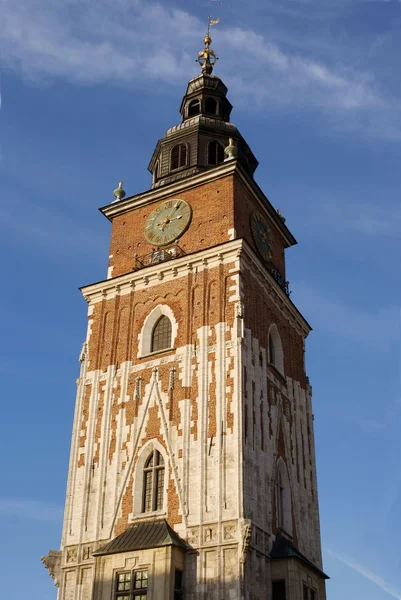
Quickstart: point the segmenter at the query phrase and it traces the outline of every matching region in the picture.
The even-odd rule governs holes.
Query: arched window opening
[[[273,337],[271,333],[269,333],[269,363],[274,366],[275,364],[275,351]]]
[[[187,159],[187,148],[185,144],[178,144],[172,148],[171,155],[171,170],[177,169],[186,165]]]
[[[277,465],[275,485],[276,507],[276,522],[278,527],[290,535],[292,534],[292,505],[290,484],[287,469],[282,458],[280,458]]]
[[[155,180],[157,181],[159,179],[160,175],[160,161],[158,160],[156,164],[155,170],[154,172]]]
[[[164,459],[160,452],[154,450],[145,463],[144,472],[143,504],[143,508],[142,512],[151,512],[163,509],[164,474],[165,472]]]
[[[196,116],[196,115],[200,114],[200,100],[198,99],[191,101],[188,106],[188,117]]]
[[[208,146],[208,165],[218,165],[224,161],[224,148],[220,143],[216,141],[211,141]]]
[[[205,102],[205,110],[206,114],[215,115],[216,115],[217,111],[217,101],[213,98],[207,98]]]
[[[278,472],[276,486],[277,510],[277,518],[278,526],[282,528],[284,527],[284,495],[285,489],[284,484],[282,478],[281,469],[279,469]]]
[[[283,377],[285,376],[284,369],[284,356],[282,344],[280,336],[276,325],[274,323],[270,328],[268,336],[268,359],[269,365],[273,366]]]
[[[163,314],[156,323],[152,331],[151,352],[160,351],[166,349],[171,348],[172,338],[172,325],[170,319]]]

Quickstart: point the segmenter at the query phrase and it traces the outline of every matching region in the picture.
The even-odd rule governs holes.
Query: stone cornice
[[[184,191],[192,189],[231,175],[236,174],[244,185],[257,200],[262,211],[267,211],[276,229],[284,239],[288,247],[298,243],[285,224],[279,216],[272,205],[259,186],[245,171],[238,161],[234,159],[225,162],[217,167],[183,179],[159,188],[155,188],[145,192],[127,198],[122,201],[112,203],[99,209],[110,221],[116,216],[148,204],[162,200],[173,195],[177,195]]]
[[[191,272],[200,272],[207,268],[213,268],[222,264],[233,263],[237,261],[243,244],[243,239],[237,239],[217,246],[165,262],[154,265],[114,278],[105,280],[80,288],[86,301],[90,303],[95,303],[105,299],[111,299],[118,295],[124,295],[136,290],[144,289],[161,283],[170,281],[178,277],[185,277]]]
[[[221,264],[234,263],[238,262],[238,269],[249,271],[259,284],[263,286],[285,318],[290,321],[299,334],[306,337],[312,329],[290,299],[275,281],[254,251],[244,239],[240,238],[208,249],[144,268],[115,278],[105,280],[80,288],[86,301],[90,304],[113,298],[119,295],[126,295],[133,291],[147,288],[185,276],[192,272],[199,273],[205,269],[217,267]]]
[[[99,209],[110,221],[116,216],[140,207],[146,204],[152,203],[163,199],[200,186],[233,174],[237,168],[237,160],[230,160],[217,167],[198,174],[193,176],[189,179],[184,179],[165,186],[160,188],[156,188],[125,199],[122,201],[112,203]]]

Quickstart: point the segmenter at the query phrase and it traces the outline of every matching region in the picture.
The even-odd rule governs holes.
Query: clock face
[[[271,241],[269,235],[268,223],[261,213],[258,211],[252,211],[250,220],[252,235],[258,250],[263,259],[267,262],[271,260]]]
[[[153,245],[158,246],[163,246],[169,244],[181,236],[186,230],[190,223],[192,215],[192,210],[190,205],[182,199],[173,199],[165,202],[160,205],[151,213],[146,222],[144,234],[146,239]]]

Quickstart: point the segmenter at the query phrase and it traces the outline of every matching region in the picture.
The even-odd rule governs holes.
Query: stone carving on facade
[[[136,400],[140,400],[141,396],[141,388],[142,378],[139,376],[137,376],[135,380],[135,390],[134,399]]]
[[[226,541],[236,539],[236,525],[234,524],[226,524],[224,527],[224,540]]]
[[[87,344],[88,343],[84,342],[79,356],[79,361],[82,362],[85,360],[87,353]]]
[[[241,530],[242,544],[241,553],[241,557],[240,559],[241,563],[245,563],[251,539],[252,529],[252,525],[251,521],[247,520],[243,522]]]
[[[84,560],[85,561],[90,559],[92,554],[92,547],[89,545],[85,546],[84,545],[82,552],[82,560]]]
[[[206,526],[204,529],[204,543],[208,543],[216,541],[217,537],[217,533],[216,526]]]
[[[66,563],[68,563],[68,564],[77,562],[77,547],[70,547],[72,548],[68,548],[66,554]]]
[[[197,546],[198,544],[199,532],[198,528],[193,528],[195,529],[190,529],[188,532],[187,539],[189,544]]]
[[[52,578],[56,587],[60,587],[61,565],[61,551],[56,551],[50,550],[48,556],[42,556],[41,561],[48,570],[49,574]]]

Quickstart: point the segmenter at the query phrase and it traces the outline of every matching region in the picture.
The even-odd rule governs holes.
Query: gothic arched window
[[[276,521],[279,528],[291,535],[292,531],[292,505],[290,485],[287,469],[285,464],[282,458],[279,458],[277,465],[275,487],[276,509]]]
[[[187,146],[184,144],[178,144],[172,148],[171,155],[171,170],[177,169],[186,165],[187,161]]]
[[[274,345],[273,338],[271,333],[269,333],[269,363],[273,365],[274,367],[275,363],[275,350]]]
[[[215,141],[211,141],[208,145],[208,165],[218,165],[224,161],[224,148],[219,142]]]
[[[268,360],[269,364],[276,368],[284,377],[284,356],[281,339],[276,325],[274,323],[270,328],[268,336]]]
[[[213,98],[207,98],[205,102],[205,112],[208,114],[212,115],[216,115],[217,111],[217,101]]]
[[[163,509],[164,476],[165,469],[163,456],[155,449],[148,458],[145,464],[144,471],[143,504],[143,512],[151,512]]]
[[[161,351],[165,349],[171,348],[172,338],[172,325],[170,320],[167,316],[163,315],[158,320],[155,324],[152,332],[151,347],[151,352]]]
[[[282,477],[281,469],[278,469],[277,479],[276,484],[276,489],[277,511],[277,523],[279,527],[284,528],[284,495],[285,489]]]
[[[188,106],[188,117],[196,116],[196,115],[200,114],[200,100],[198,99],[191,101]]]

